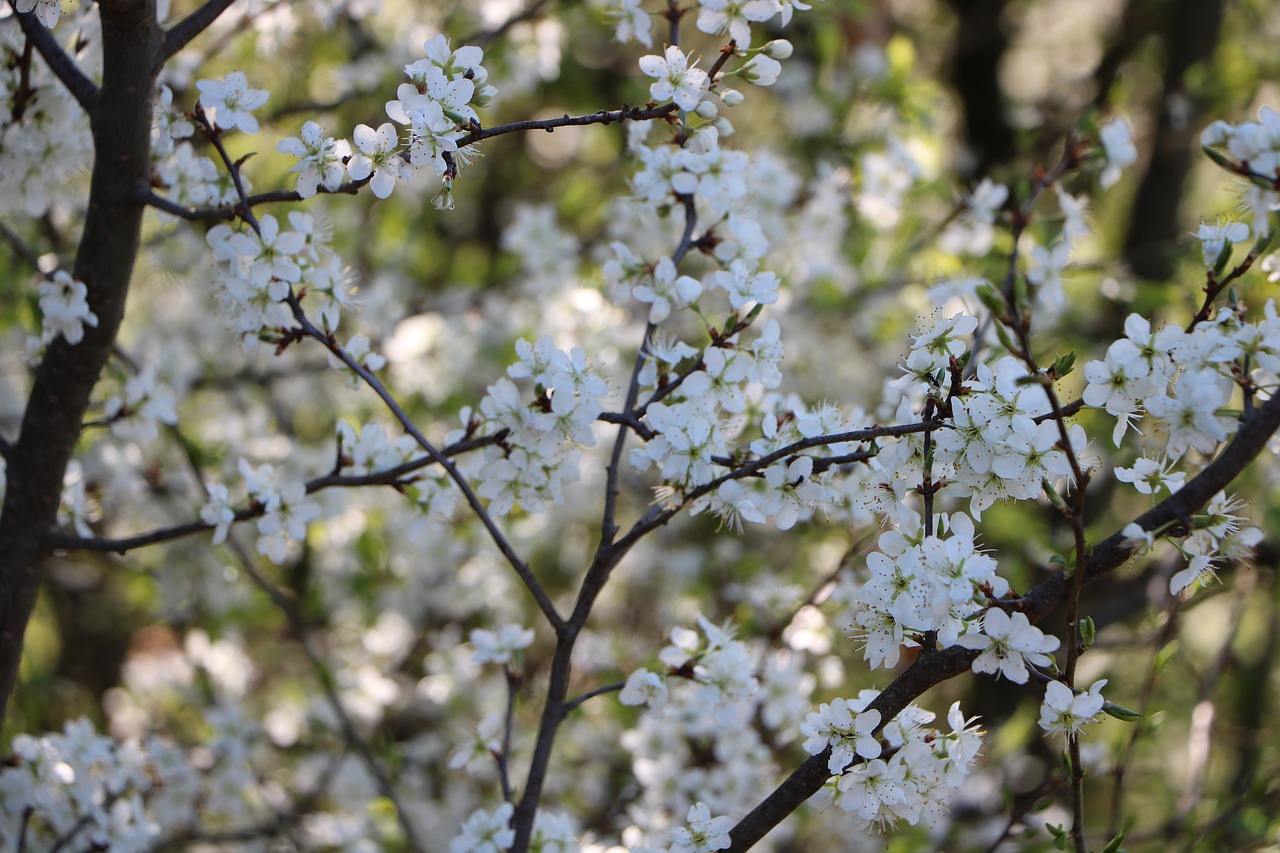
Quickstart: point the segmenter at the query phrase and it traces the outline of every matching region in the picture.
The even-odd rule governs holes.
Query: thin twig
[[[462,492],[464,498],[495,544],[530,592],[543,614],[558,632],[565,622],[528,566],[516,553],[510,543],[457,466],[428,440],[382,382],[375,375],[356,360],[327,333],[316,327],[305,314],[297,297],[290,295],[289,302],[302,333],[322,344],[359,377],[383,402],[402,427],[436,463],[441,466]]]
[[[186,523],[119,538],[93,537],[87,538],[66,534],[60,531],[48,531],[45,535],[45,543],[52,548],[124,554],[140,547],[170,541],[200,532],[214,529],[215,525],[202,521],[193,521]],[[408,476],[437,463],[437,459],[429,455],[425,455],[392,468],[366,474],[345,475],[333,473],[310,479],[304,484],[307,495],[329,488],[385,485],[399,488],[412,480]],[[489,436],[461,440],[440,450],[440,455],[448,458],[502,441],[506,437],[504,432]],[[257,518],[264,514],[265,507],[251,505],[236,511],[234,523]]]
[[[202,107],[198,103],[192,116],[204,129],[204,134],[210,141],[227,167],[240,201],[238,213],[250,226],[257,235],[261,236],[261,227],[255,214],[240,172],[239,164],[232,160],[221,140],[221,132],[208,118]]]
[[[235,219],[246,204],[251,207],[261,204],[298,202],[306,200],[295,190],[277,190],[249,196],[246,200],[237,204],[206,208],[190,208],[176,203],[163,196],[159,195],[147,188],[143,188],[138,195],[137,200],[170,214],[188,221],[211,221],[215,220],[230,221]],[[317,193],[354,195],[370,181],[366,179],[345,182],[335,189],[330,190],[321,185],[317,187]]]
[[[463,148],[491,138],[515,132],[531,130],[543,130],[552,133],[556,128],[600,124],[606,125],[626,121],[643,121],[669,117],[678,110],[676,104],[669,103],[658,106],[634,107],[624,106],[616,111],[601,110],[587,115],[573,116],[566,114],[557,118],[520,121],[488,128],[478,128],[457,141],[457,148]]]
[[[597,696],[612,692],[619,691],[625,687],[626,682],[622,681],[603,686],[592,690],[572,700],[566,702],[564,706],[566,712],[571,711],[575,709],[588,700]]]
[[[520,673],[512,669],[511,664],[504,664],[504,672],[507,689],[507,701],[504,719],[501,752],[495,757],[498,766],[501,791],[504,802],[512,802],[512,793],[509,770],[516,700],[523,679]]]

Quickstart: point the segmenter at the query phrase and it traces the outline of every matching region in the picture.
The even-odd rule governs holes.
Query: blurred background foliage
[[[1181,324],[1198,305],[1203,273],[1193,229],[1237,204],[1223,175],[1199,153],[1199,133],[1211,119],[1246,120],[1263,104],[1280,104],[1280,6],[1256,0],[825,0],[778,32],[797,46],[778,85],[727,114],[738,131],[730,146],[777,151],[798,171],[797,210],[827,181],[846,202],[825,270],[784,276],[787,390],[863,405],[877,419],[881,377],[892,376],[916,319],[939,304],[935,283],[958,275],[1003,279],[1010,239],[1002,234],[987,259],[962,261],[936,244],[966,192],[983,176],[1009,185],[1020,199],[1039,169],[1054,164],[1074,127],[1095,111],[1129,117],[1141,152],[1139,164],[1093,205],[1089,258],[1068,268],[1068,309],[1038,337],[1044,361],[1073,350],[1083,362],[1100,357],[1130,311]],[[1081,683],[1106,676],[1112,700],[1144,712],[1135,725],[1108,720],[1089,734],[1088,820],[1096,838],[1125,829],[1127,850],[1280,850],[1280,742],[1275,727],[1280,618],[1276,544],[1269,536],[1252,564],[1225,568],[1221,584],[1182,604],[1167,597],[1171,558],[1132,566],[1086,594],[1085,609],[1099,624],[1098,644],[1081,660]],[[569,241],[559,248],[563,273],[608,297],[598,268],[631,167],[620,127],[509,135],[488,142],[454,187],[458,209],[443,215],[428,204],[435,188],[319,200],[306,208],[324,217],[358,280],[375,348],[409,346],[416,365],[402,391],[410,412],[432,430],[447,430],[511,359],[514,338],[544,332],[550,301],[503,239],[522,204],[545,205]],[[280,0],[253,5],[247,34],[203,39],[199,57],[170,78],[175,104],[194,102],[193,80],[240,67],[272,95],[261,134],[228,138],[259,190],[292,185],[273,143],[314,118],[331,132],[384,120],[383,105],[424,39],[438,31],[482,47],[500,97],[482,118],[487,125],[644,103],[648,86],[634,70],[639,47],[615,45],[595,6],[576,2],[385,2],[375,15],[307,15]],[[28,634],[23,680],[0,741],[84,714],[117,731],[124,704],[146,717],[141,724],[183,734],[179,705],[121,699],[194,625],[214,637],[237,631],[276,699],[312,689],[279,612],[218,560],[196,582],[178,570],[208,559],[201,539],[119,556],[71,555],[58,559]],[[702,612],[810,655],[819,673],[815,702],[887,682],[888,673],[868,673],[826,601],[837,580],[859,570],[876,532],[815,523],[786,535],[756,531],[727,536],[703,516],[662,531],[635,558],[647,569],[621,572],[596,616],[605,682],[649,661],[670,628]],[[151,493],[153,523],[188,519],[195,504],[182,485],[190,462],[213,471],[241,452],[267,452],[273,433],[331,450],[334,422],[376,412],[369,402],[313,381],[324,368],[315,351],[244,360],[226,344],[192,341],[201,372],[181,407],[186,433],[131,457]],[[1061,762],[1036,727],[1038,691],[968,676],[938,687],[922,704],[942,712],[954,698],[987,722],[986,775],[966,792],[945,838],[905,827],[882,841],[862,838],[838,813],[804,818],[781,850],[978,850],[1008,821],[1007,849],[1050,849],[1043,832],[1023,838],[1024,827],[1069,822]],[[344,591],[374,625],[382,597],[417,559],[373,498],[314,533],[306,554],[276,577],[320,629],[332,618],[333,594],[317,576],[326,554],[345,553]],[[153,224],[123,348],[140,347],[178,313],[209,309],[199,229]],[[1070,549],[1070,529],[1050,506],[997,506],[982,517],[982,537],[1017,590],[1043,579],[1052,553]],[[590,507],[560,527],[518,514],[511,524],[551,591],[568,595],[595,540]],[[489,571],[471,603],[441,603],[400,673],[415,680],[440,672],[487,598],[523,599]],[[626,756],[568,734],[554,776],[578,765],[600,782],[595,812],[582,808],[585,827],[610,831],[610,812],[633,795]],[[908,149],[919,171],[889,219],[872,203],[873,155]],[[1094,485],[1088,533],[1105,538],[1144,507],[1105,476]],[[1255,470],[1239,487],[1263,531],[1280,530],[1275,471]],[[67,256],[75,234],[75,215],[54,213],[22,232],[41,251]],[[402,742],[442,721],[404,711],[379,726],[378,747],[393,761]],[[464,575],[484,545],[464,529],[458,543],[425,542],[431,558]],[[0,416],[6,435],[16,428],[24,377],[10,364]],[[31,303],[0,300],[0,324],[30,327]],[[1084,413],[1097,453],[1109,454],[1110,418]],[[628,360],[639,335],[628,325],[601,357]],[[713,59],[716,43],[685,26],[685,43]],[[1257,275],[1242,287],[1256,306],[1272,294]],[[537,685],[545,655],[529,650],[527,684]],[[635,474],[629,512],[644,509],[644,480]],[[775,756],[784,769],[801,757],[795,742]],[[90,432],[89,453],[105,453],[111,439]],[[1094,176],[1074,175],[1067,187],[1082,193]],[[535,723],[536,701],[520,708],[525,728]],[[1053,233],[1053,206],[1032,233]],[[111,483],[94,483],[107,510]],[[1079,395],[1078,370],[1063,387]]]

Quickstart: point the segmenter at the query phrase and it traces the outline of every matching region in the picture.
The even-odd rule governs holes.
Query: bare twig
[[[588,700],[597,696],[612,692],[619,691],[625,686],[626,682],[622,681],[606,685],[592,690],[576,698],[565,703],[565,712],[572,711]]]

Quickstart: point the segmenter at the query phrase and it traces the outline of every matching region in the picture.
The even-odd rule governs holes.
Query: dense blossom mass
[[[299,848],[700,852],[730,848],[737,822],[806,755],[825,779],[815,800],[873,830],[922,825],[945,837],[952,803],[982,771],[983,729],[955,703],[942,720],[893,689],[852,689],[831,649],[832,633],[885,685],[915,660],[946,653],[972,672],[1036,690],[1041,730],[1064,741],[1071,766],[1101,715],[1127,716],[1075,670],[1094,628],[1074,611],[1090,562],[1085,494],[1108,476],[1152,504],[1185,491],[1280,386],[1280,315],[1272,298],[1251,306],[1231,287],[1254,264],[1275,280],[1280,253],[1268,254],[1280,206],[1280,117],[1267,107],[1254,122],[1210,124],[1201,140],[1213,158],[1244,179],[1244,218],[1204,221],[1195,233],[1207,298],[1199,313],[1174,321],[1128,312],[1113,341],[1076,361],[1033,336],[1071,311],[1071,267],[1089,256],[1088,182],[1110,188],[1139,157],[1127,120],[1082,120],[1060,169],[1040,172],[1034,193],[983,177],[933,230],[952,267],[998,255],[1006,281],[965,274],[937,283],[891,375],[859,404],[804,399],[783,369],[785,358],[814,351],[792,325],[806,288],[856,276],[838,247],[854,216],[870,231],[896,229],[932,166],[914,140],[892,134],[855,154],[857,172],[825,162],[807,172],[771,147],[738,147],[734,111],[757,87],[788,86],[797,48],[775,34],[812,6],[795,0],[699,0],[686,11],[700,49],[676,44],[680,17],[638,0],[600,2],[617,41],[644,49],[627,62],[641,106],[576,122],[622,122],[628,188],[590,239],[567,234],[551,205],[516,206],[500,243],[519,259],[519,296],[507,305],[482,292],[451,315],[428,284],[400,306],[374,271],[358,292],[352,257],[367,250],[317,208],[265,211],[275,201],[430,199],[440,220],[461,201],[477,150],[519,74],[480,47],[422,35],[369,123],[270,115],[267,69],[166,71],[156,83],[150,141],[156,251],[191,219],[203,259],[189,275],[209,286],[195,314],[217,313],[216,344],[143,344],[95,398],[105,438],[66,469],[56,546],[113,552],[201,534],[214,546],[216,570],[149,569],[170,629],[150,650],[140,639],[105,702],[109,735],[78,718],[58,733],[16,736],[0,775],[0,836],[26,849],[144,850],[204,841],[263,849],[285,823]],[[0,20],[6,66],[0,73],[0,210],[32,218],[76,209],[74,172],[92,157],[85,116],[44,62],[21,66],[21,33],[13,16]],[[683,515],[704,517],[721,542],[762,530],[873,530],[809,596],[774,573],[728,584],[674,537],[655,558],[637,544]],[[1123,559],[1141,558],[1167,540],[1178,559],[1161,584],[1186,597],[1262,542],[1241,500],[1216,486],[1174,521],[1115,524]],[[206,385],[197,345],[264,385],[305,379],[272,371],[300,350],[362,402],[321,418],[330,393],[197,428],[216,454],[184,435]],[[1071,591],[1068,634],[1048,634],[1027,578],[1012,574],[980,525],[1022,501],[1056,512],[1073,539],[1047,562]],[[35,267],[24,355],[32,366],[97,329],[92,274],[77,276],[45,257]],[[166,439],[181,445],[198,501],[170,499],[133,517],[99,491]],[[226,153],[254,133],[282,157],[288,191],[253,197],[254,160]],[[256,607],[291,637],[287,662],[263,660],[235,625]],[[73,25],[94,34],[94,10],[19,0],[13,6],[59,36]],[[279,663],[312,673],[322,690],[266,684],[259,704],[249,683]],[[100,39],[86,37],[65,60],[102,87]],[[649,603],[670,642],[619,639]],[[699,612],[699,595],[719,584],[739,606],[721,623]],[[613,592],[638,559],[653,562],[653,585],[641,593]],[[323,3],[355,24],[378,4]],[[533,121],[537,131],[576,132],[567,116]],[[377,498],[348,506],[335,495],[380,486]],[[156,469],[143,484],[162,497],[171,486]],[[364,83],[387,75],[351,66]]]

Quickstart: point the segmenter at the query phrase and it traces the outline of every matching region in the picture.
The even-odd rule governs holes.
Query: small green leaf
[[[1102,851],[1102,853],[1121,853],[1122,848],[1120,847],[1126,834],[1122,831],[1109,841]]]
[[[1079,627],[1080,639],[1082,644],[1085,648],[1092,646],[1096,638],[1096,626],[1092,617],[1085,616],[1080,622]]]
[[[1041,482],[1043,490],[1052,505],[1061,512],[1066,513],[1070,511],[1065,501],[1053,486],[1047,479]]]
[[[1000,342],[1005,349],[1010,352],[1017,352],[1017,347],[1010,336],[1008,329],[1004,320],[1000,322],[997,322],[995,326],[997,336]]]
[[[1072,372],[1076,358],[1076,353],[1072,351],[1058,358],[1055,362],[1052,369],[1054,374],[1059,378],[1067,376]]]
[[[1217,165],[1234,173],[1234,163],[1226,155],[1219,151],[1208,146],[1202,146],[1202,152]]]
[[[1103,711],[1108,715],[1125,722],[1134,722],[1142,717],[1141,713],[1110,702],[1104,702]]]
[[[1008,306],[1004,297],[993,285],[986,283],[977,288],[976,294],[980,302],[998,319],[1007,315]]]

